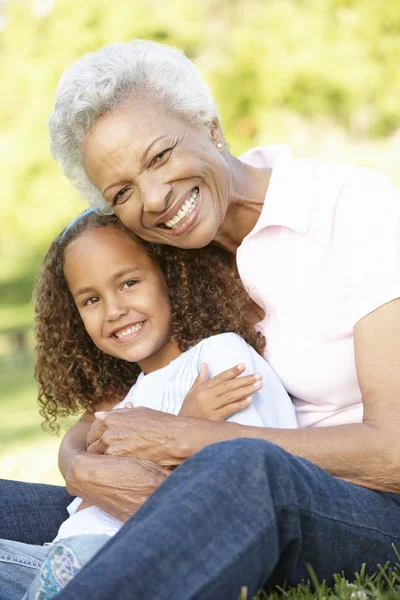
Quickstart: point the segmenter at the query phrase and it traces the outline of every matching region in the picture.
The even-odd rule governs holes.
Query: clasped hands
[[[253,400],[251,395],[262,387],[262,375],[256,374],[239,377],[244,371],[246,366],[242,363],[210,379],[208,366],[204,363],[200,367],[199,374],[192,387],[186,396],[180,412],[177,416],[142,407],[135,408],[131,407],[96,413],[96,418],[87,437],[87,452],[92,453],[126,457],[134,457],[141,460],[149,460],[167,468],[173,468],[199,448],[190,448],[194,430],[213,428],[212,421],[222,421],[250,405]]]

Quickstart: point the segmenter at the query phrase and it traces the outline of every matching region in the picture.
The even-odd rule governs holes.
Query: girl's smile
[[[90,228],[70,243],[65,252],[64,273],[70,290],[87,332],[94,343],[103,352],[124,360],[138,363],[141,369],[147,373],[163,367],[180,354],[177,343],[171,340],[171,312],[168,291],[159,267],[147,254],[143,247],[121,229],[111,228]]]
[[[126,343],[130,341],[135,337],[137,337],[138,331],[142,331],[144,324],[145,326],[146,321],[142,321],[137,323],[131,324],[127,326],[122,327],[112,332],[111,336],[113,336],[122,343]]]

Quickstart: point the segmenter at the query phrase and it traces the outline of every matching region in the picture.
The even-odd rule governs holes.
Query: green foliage
[[[5,295],[9,297],[19,286],[17,280],[32,282],[35,270],[50,240],[84,205],[49,155],[46,121],[51,110],[57,81],[64,69],[78,57],[105,44],[137,37],[149,38],[181,47],[196,62],[215,94],[227,138],[234,153],[239,153],[254,144],[289,141],[298,123],[323,123],[322,130],[335,127],[358,139],[390,136],[400,126],[400,34],[400,11],[398,2],[383,0],[379,3],[362,0],[226,0],[144,0],[140,2],[97,0],[55,0],[52,10],[40,16],[34,6],[42,4],[36,0],[20,0],[6,3],[6,24],[0,34],[0,61],[2,68],[0,87],[0,165],[2,234],[0,238],[0,283],[12,280]],[[29,297],[25,287],[19,301],[26,303]],[[9,304],[0,287],[0,304]]]

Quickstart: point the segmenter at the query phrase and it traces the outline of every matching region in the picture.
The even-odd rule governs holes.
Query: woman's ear
[[[225,147],[224,138],[222,130],[220,123],[218,119],[214,119],[211,123],[210,128],[210,133],[213,140],[215,144],[219,151],[222,151]]]

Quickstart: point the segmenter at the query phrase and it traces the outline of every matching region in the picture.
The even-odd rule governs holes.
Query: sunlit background
[[[257,144],[289,143],[296,154],[341,162],[352,162],[379,169],[400,183],[398,163],[400,145],[400,2],[394,0],[190,0],[0,0],[0,316],[0,476],[31,481],[62,482],[55,465],[59,439],[48,435],[40,427],[33,370],[32,312],[30,302],[34,280],[48,243],[84,205],[49,155],[46,121],[51,110],[56,83],[64,68],[84,53],[108,43],[142,37],[180,46],[197,64],[215,94],[227,138],[235,155]]]

